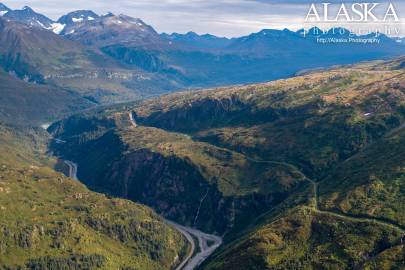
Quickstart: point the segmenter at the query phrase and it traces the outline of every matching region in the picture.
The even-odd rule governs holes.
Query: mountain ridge
[[[82,177],[89,186],[150,205],[160,213],[186,224],[193,224],[201,229],[225,233],[224,244],[200,269],[275,269],[298,268],[303,265],[314,267],[332,267],[338,265],[341,270],[377,264],[381,270],[401,266],[401,256],[403,252],[402,205],[393,203],[404,199],[401,184],[403,158],[388,159],[394,154],[401,156],[404,116],[403,57],[390,61],[370,62],[309,73],[302,76],[260,84],[172,94],[133,105],[129,104],[109,110],[77,115],[51,126],[49,131],[67,143],[53,145],[56,152],[76,160],[82,167]],[[355,163],[345,162],[352,157]],[[245,177],[244,172],[249,172],[250,177]]]
[[[244,37],[228,39],[207,34],[201,35],[191,32],[184,34],[159,34],[149,25],[139,19],[124,15],[105,14],[100,16],[89,10],[78,10],[63,16],[56,22],[48,22],[48,26],[42,27],[36,23],[32,27],[29,22],[33,19],[29,16],[24,20],[19,20],[18,16],[13,16],[16,28],[23,28],[18,23],[28,25],[24,32],[32,32],[30,39],[34,41],[33,36],[38,35],[41,39],[26,47],[45,48],[52,53],[52,62],[47,55],[40,54],[38,50],[30,55],[22,54],[17,58],[16,48],[8,47],[10,51],[3,50],[3,68],[9,72],[15,72],[20,78],[42,83],[52,83],[79,92],[93,101],[103,104],[132,99],[139,99],[173,91],[230,85],[263,82],[293,76],[303,70],[322,68],[333,65],[348,64],[366,60],[385,59],[405,54],[405,45],[381,35],[379,44],[350,43],[346,44],[332,43],[324,44],[317,42],[317,35],[310,34],[303,36],[300,31],[266,29]],[[73,48],[77,49],[69,60],[63,59],[72,53]],[[39,30],[44,29],[54,35],[46,35]],[[40,59],[29,59],[36,55],[42,55]],[[359,35],[360,40],[368,37]],[[45,66],[47,71],[39,70]],[[49,45],[42,41],[49,40]],[[27,12],[32,13],[27,7]],[[48,71],[53,67],[53,72]]]
[[[53,22],[28,8],[13,11],[0,4],[0,68],[0,220],[0,269],[84,269],[155,270],[180,268],[185,264],[196,265],[191,257],[203,263],[198,269],[214,270],[351,269],[402,269],[405,265],[405,168],[405,57],[386,60],[405,52],[405,45],[381,34],[379,44],[319,44],[318,38],[335,38],[335,33],[321,33],[315,27],[312,34],[299,31],[265,29],[244,37],[229,39],[189,32],[185,34],[160,34],[140,19],[110,13],[100,16],[89,10],[74,11]],[[181,230],[192,231],[191,227],[221,236],[201,239],[202,233],[193,234],[198,240]],[[212,86],[212,88],[162,94],[181,89]],[[165,217],[180,223],[186,227],[165,220]],[[369,62],[360,62],[377,58],[381,60]]]

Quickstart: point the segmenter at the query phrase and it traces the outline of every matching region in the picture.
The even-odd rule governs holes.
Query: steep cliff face
[[[137,121],[141,124],[189,134],[195,139],[267,160],[277,160],[295,164],[307,174],[313,177],[322,177],[331,169],[369,144],[378,140],[388,131],[400,125],[404,118],[403,70],[397,70],[399,60],[379,65],[371,64],[331,70],[264,84],[219,89],[171,95],[147,102],[142,106],[136,106],[134,110]]]
[[[250,160],[242,155],[204,143],[194,142],[187,136],[153,128],[141,127],[120,128],[124,121],[115,115],[115,124],[110,125],[115,128],[104,129],[103,125],[109,125],[106,119],[100,118],[98,128],[88,128],[98,121],[84,117],[80,120],[69,119],[51,128],[67,143],[54,143],[54,149],[60,154],[79,163],[79,178],[91,187],[122,197],[147,204],[165,216],[191,226],[196,226],[207,231],[226,232],[236,227],[242,227],[265,210],[283,201],[291,191],[305,186],[302,175],[297,171],[282,164],[260,164]],[[85,129],[81,128],[83,123],[89,123]]]
[[[287,112],[284,110],[270,109],[260,110],[253,101],[237,95],[222,96],[203,96],[199,97],[192,94],[187,95],[183,98],[179,95],[164,97],[156,104],[149,105],[147,101],[145,107],[136,108],[135,112],[137,121],[147,126],[153,126],[168,130],[172,130],[182,132],[193,132],[226,125],[235,126],[242,124],[258,124],[273,121]],[[188,99],[190,99],[190,106],[187,106]]]
[[[216,187],[210,185],[193,165],[186,161],[175,157],[165,157],[158,153],[154,153],[148,149],[142,149],[124,156],[118,161],[114,162],[104,179],[103,184],[110,189],[114,191],[116,195],[125,197],[151,206],[159,212],[169,218],[188,225],[197,225],[201,224],[203,228],[222,232],[226,230],[229,219],[229,206],[224,202],[220,202],[222,196],[216,189]],[[204,204],[204,209],[200,210],[200,204]],[[209,217],[207,220],[203,217]]]
[[[175,156],[166,157],[158,153],[154,153],[148,149],[142,149],[123,156],[120,160],[113,162],[104,178],[98,179],[95,185],[112,191],[114,195],[120,196],[149,205],[167,217],[187,225],[195,226],[208,231],[215,231],[221,233],[227,232],[235,226],[242,226],[271,206],[281,202],[287,195],[287,191],[269,194],[252,193],[248,195],[226,195],[222,193],[216,182],[211,182],[202,175],[197,166],[188,160],[184,160]]]
[[[224,245],[202,268],[215,269],[256,269],[317,268],[362,269],[374,264],[386,270],[404,265],[400,259],[403,252],[403,207],[394,202],[403,201],[403,156],[405,81],[404,70],[400,68],[403,59],[384,63],[380,62],[310,73],[294,78],[263,84],[175,94],[121,108],[108,109],[100,113],[75,116],[82,122],[90,121],[89,129],[76,127],[67,120],[54,125],[62,127],[59,135],[66,143],[55,146],[56,152],[80,163],[79,175],[90,185],[118,195],[151,205],[161,213],[185,224],[225,234]]]

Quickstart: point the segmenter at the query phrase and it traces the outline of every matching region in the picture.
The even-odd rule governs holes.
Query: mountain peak
[[[139,26],[143,26],[147,25],[139,18],[136,18],[123,14],[121,14],[116,17],[123,19],[129,23],[138,25]]]
[[[124,14],[115,15],[111,13],[109,14],[111,15],[103,16],[99,17],[99,20],[95,22],[97,23],[101,23],[105,26],[109,26],[116,27],[124,29],[137,29],[143,31],[151,30],[153,29],[141,20],[142,19],[132,17]]]
[[[90,10],[78,10],[69,13],[63,16],[58,19],[58,23],[63,24],[70,26],[78,23],[82,23],[88,21],[92,21],[100,17],[99,16],[99,15]]]
[[[0,10],[9,10],[7,11],[11,10],[11,9],[7,7],[7,6],[2,3],[0,3]]]
[[[1,3],[0,4],[0,17],[4,15],[10,11],[11,9],[9,8],[5,5]]]
[[[53,21],[47,17],[41,14],[37,13],[31,8],[25,5],[22,9],[18,10],[10,10],[4,14],[4,17],[8,19],[22,23],[30,26],[34,26],[43,28],[48,30],[52,28]]]
[[[23,11],[34,12],[32,8],[28,6],[24,6],[22,9]]]
[[[190,31],[186,33],[185,36],[193,37],[197,37],[200,36],[196,33],[192,31]]]
[[[100,17],[108,17],[115,16],[112,12],[108,12],[104,14]]]
[[[62,18],[57,22],[67,24],[61,34],[66,36],[70,39],[79,41],[87,45],[92,45],[97,44],[101,46],[105,46],[120,43],[141,45],[158,44],[163,43],[159,36],[153,28],[145,23],[141,19],[131,17],[124,14],[117,15],[110,13],[99,16],[93,13],[92,20],[89,20],[89,14],[85,12],[85,17],[83,17],[83,10],[81,13],[71,14],[68,21],[66,17]]]

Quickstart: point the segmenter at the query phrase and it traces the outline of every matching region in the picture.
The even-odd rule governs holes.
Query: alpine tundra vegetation
[[[48,130],[56,137],[66,142],[62,144],[53,143],[52,149],[61,156],[78,162],[80,178],[93,189],[147,204],[166,217],[188,225],[225,236],[223,245],[201,269],[319,269],[401,269],[404,265],[404,193],[402,177],[402,141],[404,117],[404,58],[386,62],[373,62],[309,73],[301,76],[269,83],[174,94],[132,105],[128,104],[107,109],[77,115],[52,125]]]
[[[295,31],[267,29],[238,38],[229,38],[189,33],[160,34],[141,19],[110,13],[100,15],[90,10],[72,11],[55,21],[27,7],[13,10],[0,3],[0,270],[243,270],[326,269],[403,270],[405,266],[405,65],[403,39],[380,34],[356,35],[343,28],[327,31],[316,28]],[[312,6],[308,16],[323,20],[334,20],[331,11],[338,7],[336,20],[359,21],[396,21],[398,14],[394,4],[358,3],[351,6],[324,3]],[[337,38],[363,40],[378,39],[378,43],[355,42],[321,44],[319,40]],[[225,1],[234,4],[251,4],[258,1]]]

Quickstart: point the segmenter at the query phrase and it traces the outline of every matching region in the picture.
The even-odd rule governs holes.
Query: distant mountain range
[[[339,33],[316,34],[316,28],[304,35],[303,30],[298,31],[266,29],[250,35],[231,39],[207,34],[202,36],[192,32],[184,34],[160,34],[142,20],[121,14],[117,15],[110,13],[99,15],[90,10],[80,10],[68,13],[55,21],[26,6],[20,10],[13,10],[4,5],[0,4],[0,67],[13,76],[31,83],[52,85],[57,89],[64,89],[82,97],[84,103],[89,101],[98,104],[105,104],[145,98],[179,90],[261,82],[293,76],[303,70],[324,68],[334,65],[349,64],[361,61],[390,58],[405,54],[405,44],[400,40],[381,35],[377,44],[348,43],[318,43],[317,38],[343,37]],[[353,36],[364,40],[372,36]]]
[[[358,269],[405,269],[405,56],[384,60],[405,53],[404,39],[372,35],[356,36],[345,34],[324,33],[315,27],[311,31],[265,30],[243,37],[230,39],[190,32],[186,34],[160,34],[140,19],[112,14],[99,15],[89,10],[71,12],[55,21],[27,7],[13,11],[0,3],[0,215],[0,270],[96,269],[147,270],[189,269],[211,270]],[[275,81],[166,94],[183,89],[264,81]],[[214,235],[202,234],[195,228]],[[380,60],[352,64],[371,59]],[[185,226],[175,225],[168,218]]]

